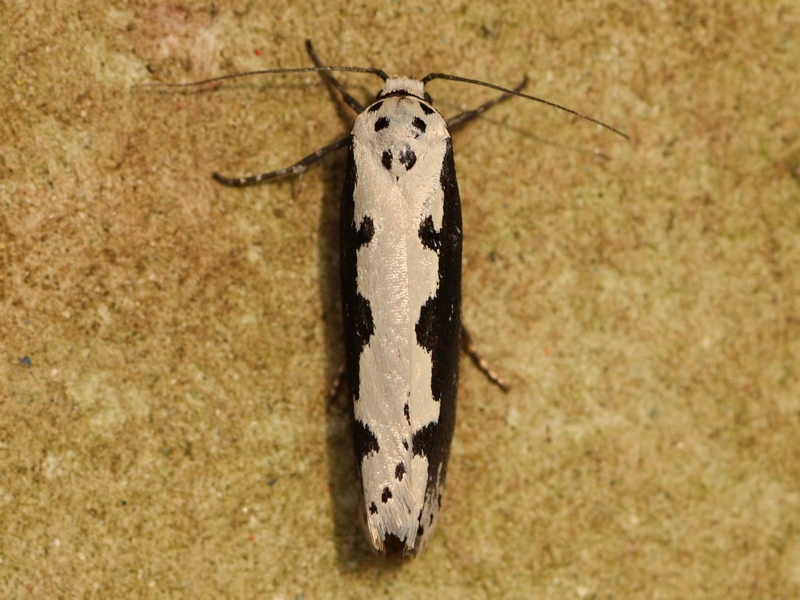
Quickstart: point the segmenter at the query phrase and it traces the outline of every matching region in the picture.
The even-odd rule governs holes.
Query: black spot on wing
[[[410,413],[409,404],[405,402],[403,410],[405,418],[408,424],[410,425]]]
[[[367,112],[371,113],[374,112],[378,111],[381,107],[383,103],[383,101],[380,101],[376,102],[367,109]]]
[[[383,115],[382,117],[378,118],[375,123],[374,128],[375,132],[377,132],[387,128],[389,125],[389,119]]]
[[[418,130],[420,134],[425,133],[427,126],[425,122],[419,117],[415,117],[412,121],[412,127]]]
[[[395,471],[395,477],[398,481],[402,481],[404,475],[406,471],[404,463],[401,462],[397,464]]]
[[[413,151],[409,146],[404,146],[400,153],[399,158],[400,163],[404,165],[407,171],[414,167],[417,159],[416,155]]]
[[[357,232],[356,239],[357,248],[367,245],[372,240],[374,233],[374,224],[373,220],[369,215],[365,215]]]
[[[363,349],[369,342],[369,340],[374,333],[374,324],[371,307],[369,301],[357,291],[348,304],[345,309],[344,322],[346,329],[345,336],[352,335],[352,347],[357,354],[358,359]],[[356,287],[356,281],[354,277],[353,286]]]
[[[378,510],[377,507],[374,502],[372,504],[371,502],[369,508],[369,512],[372,516],[373,515],[377,514]]]
[[[384,538],[384,545],[387,556],[396,556],[405,555],[406,547],[406,541],[398,538],[398,536],[392,533],[387,533]]]
[[[387,150],[383,152],[382,156],[381,161],[383,165],[387,170],[391,170],[392,162],[393,158],[391,150]]]
[[[381,495],[381,500],[383,503],[387,503],[392,497],[392,493],[389,487],[385,487]]]
[[[413,452],[415,456],[418,455],[429,457],[439,443],[439,427],[438,423],[429,423],[413,435]]]
[[[419,236],[423,246],[437,252],[441,246],[440,232],[435,230],[432,216],[429,215],[420,225],[419,232]]]
[[[365,457],[371,453],[379,451],[379,445],[376,437],[369,427],[359,420],[355,420],[353,427],[355,452],[358,464]]]
[[[428,105],[421,102],[419,104],[422,110],[426,115],[431,115],[435,113],[434,109],[429,106]]]

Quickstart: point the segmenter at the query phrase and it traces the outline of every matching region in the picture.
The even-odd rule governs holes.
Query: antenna
[[[287,68],[273,69],[264,69],[234,73],[192,82],[180,83],[149,83],[141,84],[136,87],[160,87],[181,88],[197,86],[251,76],[258,75],[314,72],[329,71],[368,73],[376,75],[385,81],[390,78],[383,70],[375,68],[336,66],[324,66],[320,67]]]
[[[539,97],[527,94],[483,81],[442,73],[430,73],[422,79],[422,83],[426,84],[432,80],[437,79],[441,79],[478,85],[534,101],[556,108],[601,126],[624,138],[630,140],[629,136],[618,129],[590,116],[583,114],[559,104]]]

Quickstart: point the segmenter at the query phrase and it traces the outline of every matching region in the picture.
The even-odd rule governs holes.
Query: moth
[[[232,178],[213,173],[214,179],[227,186],[248,186],[299,173],[336,149],[349,149],[340,209],[340,275],[346,361],[345,369],[354,418],[354,441],[361,515],[372,547],[378,552],[397,551],[407,556],[417,556],[432,538],[440,512],[449,452],[455,424],[460,350],[462,346],[496,384],[505,385],[478,356],[460,322],[461,290],[462,217],[450,129],[477,117],[489,108],[514,95],[549,104],[623,134],[601,122],[551,102],[522,93],[527,77],[514,89],[436,72],[422,78],[390,77],[380,69],[324,66],[308,40],[305,46],[316,67],[289,69],[271,69],[231,75],[193,83],[206,83],[251,74],[318,71],[357,114],[351,134],[288,167],[252,177]],[[437,78],[476,84],[502,91],[501,95],[472,110],[446,120],[433,105],[424,85]],[[384,82],[374,101],[364,108],[334,77],[332,71],[368,72],[379,76]]]

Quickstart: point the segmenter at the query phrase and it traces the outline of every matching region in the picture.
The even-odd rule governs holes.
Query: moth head
[[[425,90],[423,82],[414,78],[402,77],[391,77],[385,81],[381,90],[376,97],[376,101],[391,96],[412,96],[432,104],[432,98]]]

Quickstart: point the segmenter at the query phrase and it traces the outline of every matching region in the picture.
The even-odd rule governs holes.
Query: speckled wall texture
[[[796,2],[576,2],[535,9],[532,2],[162,2],[87,2],[3,3],[0,9],[0,542],[0,595],[4,598],[676,598],[798,598],[800,591],[800,139],[797,65],[800,61],[800,5]],[[223,189],[208,177],[215,169],[236,176],[285,166],[346,133],[353,118],[313,74],[242,80],[212,89],[159,92],[136,84],[187,81],[245,69],[309,65],[302,41],[309,36],[328,63],[380,67],[391,73],[423,75],[434,69],[512,86],[528,73],[531,92],[610,122],[631,134],[630,142],[554,109],[515,99],[454,134],[465,226],[464,318],[483,353],[513,386],[504,396],[464,360],[457,425],[442,518],[433,542],[419,559],[402,563],[371,555],[358,523],[346,401],[326,402],[327,387],[343,358],[337,288],[337,214],[344,156],[331,157],[299,178],[246,190]],[[437,80],[429,90],[446,116],[491,98],[490,90]],[[374,76],[348,74],[341,78],[359,99],[369,99],[378,88]]]

